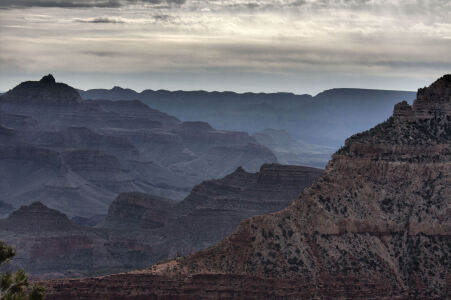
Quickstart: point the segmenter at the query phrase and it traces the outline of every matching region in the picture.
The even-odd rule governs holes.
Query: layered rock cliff
[[[300,166],[286,166],[275,164],[266,164],[261,167],[259,172],[253,173],[247,172],[241,167],[222,179],[205,181],[194,187],[190,194],[182,201],[173,207],[178,214],[176,218],[169,222],[158,232],[164,238],[165,242],[162,246],[170,256],[187,254],[210,246],[220,241],[232,232],[241,221],[250,217],[280,210],[290,205],[303,190],[308,187],[321,175],[323,170]]]
[[[117,234],[103,230],[96,230],[75,225],[65,215],[38,202],[34,202],[28,206],[24,206],[15,211],[7,219],[0,219],[0,235],[1,239],[14,247],[17,253],[15,258],[7,267],[14,269],[20,268],[26,270],[34,279],[37,274],[40,278],[69,277],[78,277],[90,274],[101,274],[124,271],[133,266],[149,264],[155,260],[152,246],[150,241],[145,239],[131,236],[127,234]]]
[[[353,136],[347,140],[344,147],[333,156],[323,175],[290,206],[281,212],[255,217],[242,222],[234,232],[222,242],[215,246],[188,256],[154,266],[150,269],[98,278],[92,278],[69,281],[48,282],[48,299],[91,299],[95,297],[114,299],[162,298],[187,299],[198,297],[205,299],[231,298],[238,299],[446,299],[450,297],[451,206],[451,75],[446,75],[427,88],[420,89],[412,108],[404,102],[396,106],[393,116],[385,122],[366,132]]]
[[[177,215],[175,208],[175,202],[167,199],[135,192],[133,193],[124,193],[119,195],[110,206],[104,223],[99,227],[106,228],[110,228],[130,230],[153,229],[162,227]]]
[[[3,230],[8,230],[20,232],[20,231],[27,232],[41,232],[48,231],[46,232],[59,231],[68,231],[73,230],[76,228],[65,215],[55,210],[48,208],[40,202],[35,202],[27,206],[23,206],[16,211],[15,211],[5,220],[0,220],[0,225]]]
[[[35,203],[21,207],[4,220],[0,220],[0,238],[18,249],[18,255],[12,266],[23,268],[34,277],[45,278],[92,276],[147,267],[151,264],[210,246],[220,241],[234,230],[240,221],[249,217],[282,209],[290,203],[321,174],[322,170],[297,166],[272,165],[262,165],[260,172],[249,173],[240,168],[222,179],[206,181],[198,185],[181,204],[160,197],[136,192],[122,193],[111,203],[104,221],[97,214],[90,218],[75,217],[71,220],[81,225],[95,223],[88,227],[74,226],[65,215],[40,203]],[[88,164],[93,156],[104,171],[111,169],[117,162],[111,164],[108,159],[96,157],[97,153],[71,153],[60,160],[72,159],[69,165],[72,176],[59,178],[45,184],[45,189],[28,193],[30,197],[50,202],[54,208],[65,204],[60,201],[49,201],[49,198],[64,199],[71,195],[70,211],[75,212],[81,209],[96,211],[95,205],[105,204],[99,194],[93,193],[92,186],[86,186],[82,189],[77,188],[80,179],[74,172],[88,169],[79,165]],[[109,178],[110,182],[114,182],[115,178]],[[0,214],[3,208],[0,201]],[[83,208],[81,200],[85,200]],[[103,175],[99,174],[99,181]]]
[[[205,130],[182,122],[176,118],[151,108],[139,101],[111,101],[107,100],[83,101],[75,89],[63,83],[57,83],[52,75],[47,75],[39,81],[28,81],[20,84],[0,97],[0,200],[16,207],[39,200],[49,207],[57,209],[72,217],[90,218],[97,215],[105,215],[109,205],[120,192],[140,192],[181,201],[187,195],[193,186],[207,179],[223,177],[239,166],[255,171],[264,163],[277,162],[276,158],[269,149],[260,145],[246,133],[216,130],[204,122]]]

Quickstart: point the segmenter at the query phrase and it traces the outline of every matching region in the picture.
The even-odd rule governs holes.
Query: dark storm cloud
[[[45,7],[72,8],[90,8],[94,7],[105,8],[113,8],[120,7],[127,4],[145,3],[150,4],[159,4],[163,3],[172,4],[183,4],[186,0],[0,0],[0,8],[6,9],[11,8]]]

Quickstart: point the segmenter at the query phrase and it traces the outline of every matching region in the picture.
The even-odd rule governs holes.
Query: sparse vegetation
[[[36,285],[31,286],[27,275],[23,270],[19,270],[14,273],[8,271],[0,275],[0,300],[40,300],[44,299],[44,288],[40,286]],[[8,263],[16,254],[13,248],[0,241],[0,265]]]

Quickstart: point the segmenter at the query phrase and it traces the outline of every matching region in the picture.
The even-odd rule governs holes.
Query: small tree
[[[0,272],[0,300],[40,300],[44,299],[44,288],[40,286],[34,285],[30,288],[30,285],[27,274],[22,270],[20,270],[14,273],[8,272],[1,274]],[[6,263],[8,263],[11,258],[15,256],[15,252],[13,248],[0,241],[0,266]]]

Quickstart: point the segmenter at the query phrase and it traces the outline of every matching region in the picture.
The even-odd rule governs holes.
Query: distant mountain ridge
[[[207,122],[216,128],[231,130],[240,130],[254,134],[268,130],[285,130],[297,144],[304,145],[306,149],[316,148],[314,151],[294,151],[289,147],[284,149],[279,145],[272,149],[281,163],[307,165],[318,167],[324,167],[333,152],[341,146],[344,139],[351,135],[368,129],[389,117],[395,104],[404,100],[411,104],[415,96],[415,92],[403,91],[339,88],[323,91],[315,96],[307,95],[298,95],[291,93],[246,93],[224,92],[145,90],[139,93],[133,90],[116,87],[112,89],[98,89],[79,92],[83,99],[94,99],[125,100],[138,99],[155,108],[175,116],[183,121],[198,120]]]
[[[123,88],[119,86],[115,86],[110,89],[101,88],[84,90],[79,89],[77,90],[82,98],[88,100],[102,99],[115,100],[146,100],[154,98],[169,97],[173,99],[188,95],[187,99],[195,95],[199,99],[205,99],[210,96],[218,96],[218,98],[236,101],[246,98],[250,99],[249,102],[253,101],[258,103],[264,100],[290,101],[292,102],[303,101],[316,98],[320,99],[333,95],[349,96],[349,92],[356,96],[365,96],[369,93],[373,93],[381,95],[395,93],[415,93],[414,91],[392,90],[357,88],[333,88],[322,91],[314,96],[309,94],[297,94],[289,92],[249,92],[217,91],[195,90],[184,90],[146,89],[140,92],[129,88]]]

